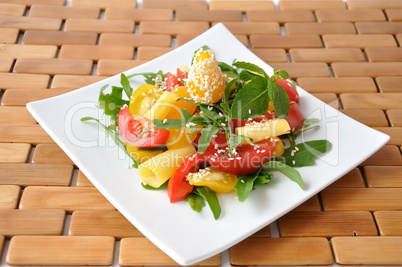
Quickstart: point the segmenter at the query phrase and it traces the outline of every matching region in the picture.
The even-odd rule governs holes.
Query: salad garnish
[[[304,183],[299,171],[294,168],[314,165],[317,157],[331,149],[331,143],[326,140],[318,140],[296,143],[297,137],[303,132],[317,128],[314,124],[317,120],[304,118],[298,105],[300,98],[293,81],[289,81],[287,72],[283,70],[274,70],[271,77],[260,67],[252,63],[234,60],[231,64],[217,61],[213,51],[206,45],[195,51],[190,66],[177,67],[176,74],[163,71],[140,73],[130,75],[120,74],[120,86],[112,86],[108,94],[109,85],[103,86],[100,90],[98,107],[108,120],[102,122],[99,118],[85,117],[81,121],[94,121],[100,124],[112,138],[133,160],[133,167],[137,168],[144,188],[152,190],[167,190],[170,203],[186,200],[194,211],[199,212],[208,204],[216,220],[221,216],[221,208],[217,194],[235,193],[238,200],[243,203],[256,186],[268,184],[274,177],[275,171],[279,171],[304,189]],[[130,79],[136,76],[143,76],[145,83],[134,90],[131,86]]]

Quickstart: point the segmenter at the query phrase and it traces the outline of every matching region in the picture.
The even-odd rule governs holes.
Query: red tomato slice
[[[186,73],[179,68],[177,68],[177,72],[176,75],[177,73],[177,78],[180,79],[187,79],[188,77],[187,73]],[[181,84],[184,85],[184,84],[185,83]]]
[[[186,158],[179,166],[173,175],[169,180],[167,189],[169,198],[171,203],[172,203],[184,200],[187,196],[193,189],[194,185],[190,184],[186,177],[188,173],[192,173],[197,172],[200,167],[204,164],[204,159],[198,153],[194,153]]]
[[[272,140],[268,139],[252,144],[240,144],[236,149],[237,153],[234,157],[230,157],[227,147],[227,140],[218,135],[217,137],[212,139],[211,144],[208,148],[202,155],[208,162],[210,164],[217,169],[224,172],[237,175],[248,175],[254,173],[260,169],[262,165],[269,161],[272,155],[272,152],[275,148],[278,142],[277,138]]]
[[[154,147],[164,144],[167,140],[169,136],[169,131],[164,129],[155,129],[149,130],[143,133],[141,137],[137,141],[137,138],[143,130],[152,126],[150,120],[144,117],[136,118],[133,117],[128,107],[125,107],[120,110],[118,114],[117,121],[119,129],[123,137],[127,142],[136,147],[141,147],[145,148]]]
[[[295,88],[292,84],[292,83],[287,80],[279,79],[278,80],[277,78],[276,83],[285,89],[289,98],[290,101],[299,101],[300,98],[298,93]]]
[[[169,72],[166,73],[165,81],[165,85],[163,89],[170,92],[177,86],[178,86],[179,82],[178,78],[173,74]]]
[[[304,118],[302,113],[297,103],[295,102],[290,102],[290,108],[288,116],[285,118],[289,125],[291,130],[291,132],[295,132],[299,130],[302,126],[304,121]]]

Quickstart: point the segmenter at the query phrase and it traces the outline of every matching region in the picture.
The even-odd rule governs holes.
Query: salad
[[[296,144],[296,137],[306,131],[316,128],[313,124],[316,120],[305,120],[298,105],[301,100],[293,82],[288,80],[288,74],[282,70],[275,70],[270,77],[260,66],[247,62],[235,60],[230,64],[218,61],[213,51],[205,46],[195,51],[189,66],[179,66],[175,73],[158,71],[130,75],[120,74],[121,86],[111,86],[111,90],[106,94],[109,85],[104,85],[100,91],[98,108],[107,116],[107,121],[91,117],[83,117],[81,121],[96,121],[106,130],[116,143],[133,159],[144,188],[152,190],[166,190],[171,203],[187,201],[192,209],[199,212],[208,204],[216,220],[221,216],[221,209],[217,195],[235,192],[237,199],[243,203],[257,186],[268,184],[273,178],[275,171],[279,171],[304,188],[302,177],[295,167],[312,166],[317,156],[328,151],[332,145],[326,140],[315,140]],[[146,82],[134,90],[129,81],[133,76],[143,76]]]

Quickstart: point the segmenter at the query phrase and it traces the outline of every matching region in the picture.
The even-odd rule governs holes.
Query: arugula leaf
[[[272,180],[273,174],[269,173],[262,173],[260,168],[260,170],[254,174],[248,175],[242,175],[238,176],[238,179],[234,188],[237,193],[238,200],[243,203],[247,198],[250,193],[254,188],[255,185],[259,185],[266,184]]]
[[[233,73],[236,78],[238,74],[237,70],[230,65],[226,63],[222,62],[218,62],[218,66],[219,66],[222,72],[226,72]]]
[[[131,86],[127,77],[122,73],[121,72],[120,81],[120,82],[128,98],[130,99],[131,96],[133,92],[133,88]]]
[[[210,106],[204,104],[200,104],[199,106],[201,111],[203,112],[205,116],[219,124],[223,121],[221,120],[225,120],[225,117],[220,115],[214,111],[209,109]]]
[[[201,135],[198,142],[198,153],[203,154],[206,150],[210,144],[212,139],[212,136],[217,133],[219,129],[216,125],[212,125],[211,127],[205,127],[202,129],[201,130]]]
[[[122,106],[130,104],[129,103],[129,101],[125,100],[122,99],[122,94],[123,88],[121,87],[112,86],[112,90],[110,94],[105,94],[103,93],[106,88],[104,85],[101,89],[99,97],[99,108],[104,110],[105,115],[116,117]]]
[[[267,80],[268,78],[268,76],[264,70],[258,66],[252,63],[241,61],[236,61],[238,62],[234,62],[233,65],[239,68],[240,68],[253,72],[263,75]]]
[[[91,121],[96,121],[99,125],[103,127],[115,143],[131,158],[131,156],[127,150],[126,147],[125,143],[122,142],[119,138],[117,132],[115,132],[110,129],[102,123],[97,119],[93,117],[83,117],[80,119],[82,122]],[[138,167],[140,163],[132,159],[134,162],[133,167],[137,168]]]
[[[289,105],[290,105],[289,99],[288,97],[285,89],[276,83],[276,80],[269,79],[268,82],[268,95],[273,104],[275,112],[278,118],[283,118],[283,119],[287,117],[290,109]]]
[[[186,198],[185,200],[188,201],[189,204],[192,209],[196,212],[201,212],[202,208],[205,207],[205,199],[200,195],[196,193],[190,193]]]
[[[245,139],[249,137],[243,135],[239,135],[229,134],[228,138],[228,147],[232,149],[233,150],[235,150],[238,145]],[[233,151],[228,151],[231,152]]]
[[[256,76],[241,89],[236,95],[230,110],[230,114],[231,118],[245,120],[249,118],[254,118],[259,116],[263,114],[267,110],[269,101],[268,97],[267,84],[267,80],[260,76]]]
[[[196,187],[196,189],[199,195],[205,199],[205,200],[208,204],[213,214],[215,220],[216,220],[220,217],[221,211],[221,209],[218,198],[217,199],[216,193],[209,188],[205,186],[199,186],[201,187]]]
[[[151,72],[137,73],[129,75],[126,77],[129,79],[136,76],[142,76],[146,79],[143,81],[147,84],[150,84],[155,85],[156,79],[158,75],[161,77],[162,81],[165,79],[166,74],[164,74],[160,69],[157,73]]]
[[[223,97],[223,102],[220,103],[220,105],[224,110],[225,112],[229,113],[230,111],[229,99],[231,91],[233,90],[233,86],[238,80],[238,78],[236,78],[227,83],[227,84],[224,90]]]
[[[322,154],[329,151],[332,145],[329,141],[325,140],[312,140],[314,141],[309,141],[292,146],[286,149],[282,156],[280,158],[284,160],[287,165],[294,167],[298,167],[311,166],[315,164],[315,159]]]
[[[264,172],[267,171],[278,171],[285,175],[290,179],[295,182],[303,189],[304,189],[304,183],[300,174],[297,170],[292,167],[281,162],[277,161],[270,160],[265,164],[263,165],[262,169]]]

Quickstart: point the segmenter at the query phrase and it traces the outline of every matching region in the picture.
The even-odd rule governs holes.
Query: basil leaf
[[[268,92],[266,87],[267,83],[267,80],[260,76],[256,76],[256,77],[246,84],[244,86],[236,95],[230,110],[230,114],[231,118],[245,120],[249,118],[254,118],[259,116],[266,112],[268,105],[269,101],[268,96]]]
[[[185,200],[187,201],[192,209],[193,210],[197,212],[201,212],[202,208],[205,207],[205,200],[203,197],[199,195],[194,193],[190,193],[186,198]]]
[[[282,156],[280,158],[284,159],[285,163],[293,167],[298,167],[311,166],[315,164],[315,159],[322,154],[327,152],[331,149],[332,145],[329,141],[325,140],[312,140],[314,141],[309,141],[292,146],[286,149]]]
[[[205,127],[202,129],[201,130],[201,135],[198,142],[198,153],[203,154],[206,150],[210,144],[212,139],[212,136],[217,133],[219,129],[216,125],[212,125],[211,127]]]
[[[249,71],[244,70],[242,71],[241,71],[239,75],[239,79],[244,82],[247,82],[251,80],[257,76],[262,77],[254,73],[249,72]]]
[[[124,90],[128,98],[130,99],[131,96],[133,92],[133,88],[131,86],[127,77],[122,73],[121,72],[121,77],[120,82],[123,87]]]
[[[278,171],[285,175],[290,179],[295,182],[303,189],[304,189],[304,183],[300,174],[297,170],[292,167],[281,162],[271,160],[264,164],[262,168],[264,172],[267,171]]]
[[[279,85],[277,84],[275,80],[269,79],[268,82],[268,95],[270,100],[272,101],[275,112],[278,118],[282,118],[283,119],[287,117],[290,109],[289,104],[290,104],[288,96],[285,89]]]
[[[202,196],[208,204],[213,214],[215,220],[216,220],[220,217],[221,211],[221,209],[218,198],[217,199],[216,193],[209,188],[205,186],[200,186],[202,187],[196,187],[196,189],[200,196]]]
[[[253,72],[263,75],[267,80],[268,78],[268,76],[264,70],[258,66],[252,63],[240,61],[236,61],[238,62],[234,62],[233,65],[239,68],[240,68]]]

